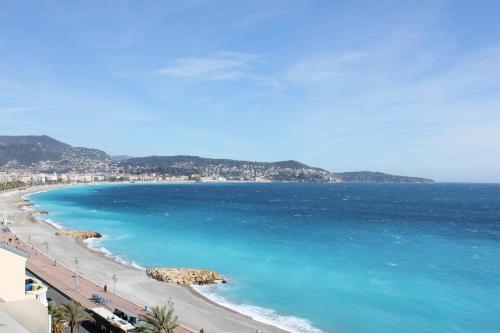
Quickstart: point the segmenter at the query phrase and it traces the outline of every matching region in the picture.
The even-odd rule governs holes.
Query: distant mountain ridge
[[[111,157],[102,150],[80,147],[74,147],[45,135],[39,136],[0,136],[0,168],[23,168],[35,172],[67,172],[71,171],[86,172],[119,172],[124,171],[138,174],[151,172],[173,176],[188,176],[192,179],[199,179],[208,178],[234,180],[283,181],[300,182],[387,182],[410,183],[427,183],[433,181],[425,178],[389,175],[384,173],[367,171],[335,173],[292,160],[272,162],[265,162],[210,158],[188,155],[132,157],[125,155],[118,155]]]
[[[0,166],[9,163],[27,166],[40,162],[49,161],[74,160],[106,160],[110,158],[105,152],[97,149],[78,147],[74,147],[45,135],[40,136],[0,136]]]
[[[131,158],[122,161],[120,164],[128,166],[149,166],[159,168],[166,168],[173,167],[177,165],[189,165],[195,167],[205,167],[211,165],[216,165],[239,166],[243,164],[249,164],[257,166],[274,166],[295,169],[307,168],[321,170],[327,172],[319,168],[313,168],[299,162],[293,160],[273,162],[259,162],[239,160],[226,159],[206,158],[197,156],[185,155],[175,155],[173,156],[152,156]]]
[[[133,156],[125,155],[112,155],[111,158],[113,161],[120,162],[125,160],[134,158]]]
[[[133,158],[122,161],[118,164],[122,167],[132,172],[137,173],[148,171],[159,173],[163,173],[176,176],[187,175],[191,177],[208,178],[213,177],[231,180],[254,180],[258,179],[276,181],[311,182],[335,182],[339,180],[331,173],[323,169],[310,167],[302,163],[293,160],[273,162],[263,162],[223,159],[206,158],[197,156],[183,155],[178,155],[174,156],[152,156]]]

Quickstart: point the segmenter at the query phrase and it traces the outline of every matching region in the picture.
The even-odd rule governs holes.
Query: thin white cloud
[[[236,60],[244,62],[256,62],[261,59],[262,59],[263,56],[259,54],[255,54],[239,52],[231,51],[220,51],[214,54],[214,56]]]
[[[222,80],[230,80],[240,78],[243,72],[247,66],[246,63],[238,60],[233,60],[221,57],[208,57],[206,58],[181,58],[175,59],[172,65],[168,67],[159,70],[158,74],[165,76],[196,79],[213,81]]]
[[[161,69],[156,72],[159,75],[167,77],[186,79],[197,81],[216,81],[247,80],[254,81],[273,88],[281,88],[282,84],[276,78],[258,73],[253,67],[257,63],[262,59],[261,55],[243,53],[239,52],[226,51],[222,51],[206,57],[192,57],[178,58],[173,61],[171,65]]]
[[[366,58],[367,54],[359,52],[347,52],[336,55],[325,55],[298,62],[292,65],[287,71],[285,75],[286,80],[299,83],[308,83],[326,80],[344,75],[346,67],[347,67],[361,59]]]

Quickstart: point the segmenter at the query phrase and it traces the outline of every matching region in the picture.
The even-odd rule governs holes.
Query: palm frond
[[[60,309],[56,309],[52,314],[52,333],[64,333],[67,324],[62,315]]]
[[[144,324],[139,328],[140,332],[147,333],[173,333],[174,329],[178,326],[178,317],[174,315],[174,311],[173,307],[161,306],[153,306],[150,310],[144,317]]]
[[[68,323],[72,331],[74,327],[78,325],[81,322],[85,321],[89,321],[94,322],[93,318],[90,314],[85,311],[85,307],[79,303],[73,300],[69,302],[64,304],[60,307],[60,315],[63,320]]]

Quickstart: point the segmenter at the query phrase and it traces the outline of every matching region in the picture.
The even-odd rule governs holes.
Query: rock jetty
[[[42,210],[36,210],[34,211],[33,211],[32,215],[47,215],[48,213],[48,211]]]
[[[214,271],[205,269],[185,268],[151,268],[146,270],[147,276],[163,282],[173,283],[181,285],[203,285],[214,284],[218,282],[226,283],[226,281],[222,275]]]
[[[71,237],[76,237],[84,239],[93,238],[101,238],[102,236],[99,232],[91,231],[59,231],[54,234],[58,236]]]
[[[21,208],[24,207],[34,206],[33,205],[33,204],[31,200],[27,199],[22,199],[17,202],[17,206]]]

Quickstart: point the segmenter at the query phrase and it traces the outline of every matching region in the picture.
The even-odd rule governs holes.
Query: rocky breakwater
[[[35,215],[48,215],[48,211],[42,210],[34,210],[32,213],[33,217]]]
[[[18,203],[16,203],[19,208],[28,207],[33,206],[33,204],[31,200],[22,198],[21,199],[16,202]]]
[[[32,222],[38,222],[41,220],[36,216],[43,215],[48,215],[48,212],[44,210],[33,210],[31,214],[32,214],[31,219]]]
[[[146,270],[147,276],[163,282],[173,283],[181,285],[205,285],[214,284],[219,282],[224,283],[226,282],[222,275],[214,271],[206,269],[184,268],[151,268]]]
[[[56,236],[73,237],[85,239],[94,238],[101,238],[102,236],[99,232],[91,231],[59,231],[55,233]]]

